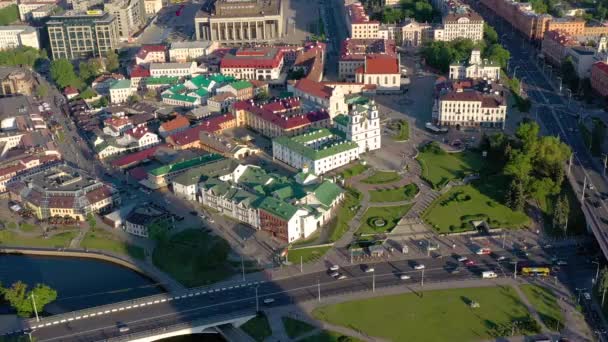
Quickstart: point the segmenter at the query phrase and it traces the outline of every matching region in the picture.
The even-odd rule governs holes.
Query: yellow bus
[[[550,272],[550,268],[546,267],[523,267],[521,270],[521,274],[524,276],[549,276]]]

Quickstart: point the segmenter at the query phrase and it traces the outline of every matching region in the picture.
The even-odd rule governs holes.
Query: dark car
[[[197,212],[195,211],[190,211],[189,214],[195,216],[197,215]]]

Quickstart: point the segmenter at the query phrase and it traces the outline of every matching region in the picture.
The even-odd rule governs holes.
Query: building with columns
[[[284,36],[284,26],[283,9],[281,0],[217,0],[212,8],[200,10],[195,17],[195,32],[198,40],[208,40],[221,43],[243,43],[273,41]]]

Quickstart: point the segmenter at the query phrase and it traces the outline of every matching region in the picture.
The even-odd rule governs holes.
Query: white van
[[[497,274],[493,271],[485,271],[483,272],[482,273],[482,278],[486,279],[497,278]]]

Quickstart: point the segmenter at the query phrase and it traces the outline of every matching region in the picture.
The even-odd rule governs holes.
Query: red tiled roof
[[[577,42],[568,34],[564,32],[557,30],[553,30],[545,32],[543,39],[547,40],[551,40],[558,44],[562,45],[563,46],[572,46],[577,45]]]
[[[106,126],[111,126],[116,128],[120,128],[132,122],[128,119],[130,118],[122,117],[112,117],[110,118],[105,120],[104,122]]]
[[[136,127],[130,130],[128,133],[130,135],[137,140],[141,139],[144,136],[149,132],[147,125],[142,127]]]
[[[288,113],[289,107],[285,106],[285,98],[284,100],[272,102],[261,107],[257,106],[251,101],[241,101],[236,104],[235,109],[246,110],[256,116],[265,121],[278,126],[283,129],[291,129],[308,125],[315,122],[329,119],[329,114],[325,111],[315,111],[304,114],[300,113]],[[298,106],[294,108],[300,109],[299,100],[291,99],[297,101]]]
[[[210,133],[214,133],[222,129],[222,124],[230,121],[236,118],[230,113],[213,117],[212,117],[204,121],[199,125],[190,128],[182,132],[180,132],[170,135],[171,139],[173,140],[174,144],[179,146],[186,145],[198,140],[200,132],[205,131]]]
[[[161,125],[161,127],[165,132],[169,132],[178,129],[186,127],[188,127],[190,124],[189,120],[184,116],[182,115],[177,115],[174,119],[166,122]]]
[[[396,56],[396,45],[394,40],[386,39],[352,39],[348,38],[342,42],[340,52],[340,60],[363,60],[367,54],[384,54],[392,56]]]
[[[87,200],[88,198],[89,203],[93,204],[108,198],[109,197],[111,197],[113,192],[111,188],[105,185],[102,186],[94,190],[87,193],[86,194]]]
[[[165,52],[167,49],[167,47],[163,45],[147,45],[141,47],[136,56],[136,57],[141,59],[145,59],[148,53],[153,52]]]
[[[366,60],[365,69],[365,74],[399,74],[399,62],[397,58],[393,57],[384,56],[378,55],[373,55],[371,56],[367,56]]]
[[[65,88],[63,92],[65,95],[78,94],[79,94],[78,90],[75,88],[71,86],[69,86]]]
[[[332,88],[322,83],[307,79],[300,79],[295,83],[295,88],[303,92],[319,98],[327,98],[331,97],[333,90]]]
[[[136,65],[132,70],[130,76],[131,78],[148,77],[151,75],[149,70],[141,65]]]
[[[157,150],[162,147],[166,147],[166,144],[157,145],[134,153],[129,154],[112,161],[112,166],[122,168],[131,166],[131,165],[139,163],[149,158],[154,155]]]
[[[220,68],[247,68],[270,69],[277,68],[280,64],[283,58],[283,53],[280,49],[272,48],[265,49],[241,49],[237,50],[236,54],[226,54],[222,59],[220,63]]]
[[[51,208],[72,208],[74,207],[74,203],[75,197],[71,196],[50,196],[48,202],[48,207]]]
[[[118,80],[122,80],[126,78],[123,75],[115,73],[111,73],[113,74],[106,74],[98,76],[92,83],[94,84],[103,82],[110,79]]]
[[[593,66],[592,71],[595,70],[597,70],[607,75],[608,75],[608,64],[604,62],[596,62]]]
[[[134,179],[138,181],[140,181],[147,178],[147,171],[142,167],[137,167],[130,170],[129,171],[130,176]]]
[[[355,24],[374,23],[379,23],[376,21],[370,21],[369,16],[367,15],[363,6],[361,3],[353,3],[355,4],[348,5],[346,9],[348,14],[350,18],[351,23]]]
[[[6,167],[0,169],[0,178],[3,178],[10,175],[14,173],[17,173],[26,169],[24,165],[20,164],[15,164],[17,165],[14,165]]]

